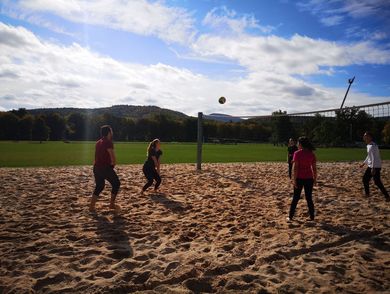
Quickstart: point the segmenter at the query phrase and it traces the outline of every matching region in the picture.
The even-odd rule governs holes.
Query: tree
[[[50,135],[49,133],[50,140],[62,140],[64,137],[66,126],[66,122],[64,118],[57,113],[49,113],[45,118],[46,125],[48,126],[50,130]]]
[[[135,125],[135,136],[136,140],[145,141],[149,141],[151,140],[150,127],[151,123],[149,119],[142,118],[138,120],[137,121]]]
[[[274,144],[278,144],[282,143],[283,144],[287,143],[288,139],[294,135],[294,130],[290,120],[290,117],[286,115],[287,113],[288,112],[279,110],[272,113],[273,118],[272,119],[273,125],[272,140]]]
[[[135,132],[135,122],[133,119],[127,118],[125,119],[124,120],[124,127],[125,139],[129,141],[133,141],[136,139]]]
[[[390,145],[390,120],[388,121],[387,121],[382,131],[383,138],[383,142],[388,145]]]
[[[26,108],[20,108],[17,110],[11,110],[11,114],[12,113],[19,117],[19,118],[23,118],[26,114],[27,116],[27,112]]]
[[[351,107],[353,108],[343,109],[336,111],[336,118],[335,139],[334,138],[335,142],[337,145],[345,145],[345,143],[352,143],[354,139],[353,133],[353,129],[354,123],[356,120],[359,110],[357,107]]]
[[[367,114],[364,110],[360,110],[356,115],[355,119],[353,123],[353,128],[354,132],[353,134],[354,138],[352,138],[356,141],[361,141],[363,135],[365,131],[370,130],[373,128],[373,123],[374,121],[371,115]]]
[[[0,139],[3,140],[17,140],[19,136],[19,117],[17,116],[13,113],[9,112],[2,112],[4,113],[0,113]]]
[[[68,135],[69,139],[76,140],[84,140],[86,136],[86,130],[87,120],[85,115],[80,113],[73,113],[68,116],[67,122],[68,120]]]
[[[314,129],[313,136],[313,141],[319,144],[327,146],[330,146],[334,144],[334,135],[335,123],[333,118],[323,118],[323,119],[318,126]]]
[[[45,141],[48,139],[50,129],[49,128],[46,124],[44,118],[41,116],[36,116],[34,122],[32,132],[32,136],[33,140],[40,141],[40,142]]]
[[[24,115],[19,121],[19,139],[22,140],[32,140],[32,133],[34,122],[34,117],[31,115]]]
[[[184,122],[183,128],[184,130],[184,140],[188,142],[192,142],[197,141],[197,126],[198,122],[197,118],[187,118]]]

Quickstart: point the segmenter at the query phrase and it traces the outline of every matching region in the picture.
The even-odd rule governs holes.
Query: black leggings
[[[101,193],[104,188],[105,184],[105,180],[106,180],[111,183],[112,189],[111,191],[113,195],[119,194],[118,193],[120,186],[120,181],[116,173],[113,168],[109,166],[107,167],[98,167],[94,166],[93,171],[96,185],[94,191],[93,195],[97,196]]]
[[[161,178],[154,167],[150,166],[144,166],[143,168],[143,172],[148,181],[144,186],[142,190],[145,191],[151,186],[153,185],[153,180],[157,181],[156,182],[155,186],[155,190],[157,190],[161,183]]]
[[[369,183],[372,177],[374,178],[374,182],[375,184],[380,190],[386,198],[389,198],[389,195],[380,179],[380,174],[381,168],[375,168],[375,173],[373,177],[372,174],[372,169],[368,167],[363,177],[363,183],[366,195],[369,195]]]
[[[290,209],[289,216],[291,220],[295,214],[295,210],[301,195],[302,188],[304,188],[305,194],[310,216],[311,219],[314,220],[314,205],[312,199],[312,194],[313,186],[314,182],[313,179],[298,179],[296,180],[297,184],[297,188],[294,187],[294,194]]]
[[[292,162],[288,162],[289,168],[289,177],[291,180],[292,173],[292,169],[293,163]]]

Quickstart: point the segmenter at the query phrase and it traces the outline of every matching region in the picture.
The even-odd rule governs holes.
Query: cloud
[[[2,100],[12,101],[16,99],[17,98],[13,95],[5,95],[1,97],[0,98]]]
[[[382,52],[377,52],[367,44],[355,44],[349,57],[346,50],[351,48],[323,41],[317,41],[306,37],[296,36],[289,40],[276,37],[254,37],[243,35],[238,40],[218,38],[208,34],[204,40],[200,39],[193,51],[200,55],[222,56],[237,61],[248,69],[245,76],[223,80],[216,80],[189,70],[160,63],[149,65],[121,62],[95,52],[76,43],[65,46],[40,39],[26,28],[7,25],[0,22],[0,73],[6,72],[6,76],[0,76],[0,107],[6,109],[22,107],[103,107],[118,104],[144,105],[149,103],[193,115],[200,111],[205,113],[220,112],[236,115],[249,115],[270,114],[270,109],[276,110],[281,108],[290,112],[337,107],[346,89],[330,89],[317,85],[307,83],[291,75],[297,72],[317,73],[319,64],[340,64],[339,59],[346,64],[353,62],[389,62],[388,55],[384,57]],[[384,98],[354,93],[349,101],[357,104],[366,104],[368,99],[374,102],[382,102]],[[226,105],[221,105],[216,101],[221,95],[227,98]],[[221,42],[227,42],[227,46],[216,46]],[[13,97],[12,102],[3,97]],[[19,77],[13,79],[9,76]]]
[[[332,15],[334,16],[325,17],[321,18],[320,22],[326,26],[333,26],[338,25],[342,23],[344,19],[344,17],[339,15]]]
[[[371,41],[380,41],[388,39],[390,36],[387,32],[385,32],[378,30],[370,30],[365,28],[361,28],[357,26],[352,26],[346,29],[346,34],[349,38],[360,39]]]
[[[4,69],[0,71],[0,78],[2,78],[15,79],[19,77],[17,74],[15,74],[12,70],[6,69]]]
[[[208,34],[203,34],[192,46],[192,50],[201,57],[217,58],[218,57],[236,61],[242,66],[252,71],[258,71],[275,72],[288,75],[297,74],[305,75],[312,74],[324,74],[323,67],[328,67],[345,66],[355,64],[390,64],[390,51],[385,49],[378,48],[368,41],[351,44],[343,44],[322,40],[318,40],[299,35],[295,35],[289,39],[282,38],[277,36],[250,36],[242,33],[239,37],[224,37]]]
[[[155,36],[169,43],[172,42],[182,44],[188,43],[196,33],[193,25],[194,20],[191,14],[184,9],[177,7],[170,7],[159,1],[153,2],[149,2],[145,0],[134,0],[130,1],[114,0],[97,0],[93,1],[83,0],[76,1],[66,0],[20,0],[14,3],[7,0],[2,4],[19,17],[38,24],[61,31],[63,28],[57,28],[50,23],[44,22],[36,13],[51,13],[72,22],[101,26],[147,36]]]
[[[1,14],[6,15],[11,18],[21,20],[50,30],[54,32],[74,37],[77,35],[69,32],[64,28],[57,25],[46,19],[42,15],[33,14],[29,11],[22,11],[15,3],[5,0],[1,8]]]
[[[254,29],[263,33],[269,33],[276,29],[272,26],[264,26],[260,25],[258,20],[251,14],[245,14],[239,15],[235,10],[229,10],[227,7],[223,6],[221,7],[217,7],[208,12],[204,18],[202,22],[203,25],[208,26],[214,29],[218,29],[219,32],[228,30],[235,33],[242,33],[250,29]]]
[[[356,0],[335,0],[331,1],[325,0],[305,0],[297,3],[297,6],[303,11],[307,11],[314,15],[319,17],[321,23],[327,26],[336,26],[346,22],[347,18],[360,20],[373,17],[381,19],[381,21],[385,22],[388,26],[390,22],[390,2],[387,0],[368,0],[364,1]]]

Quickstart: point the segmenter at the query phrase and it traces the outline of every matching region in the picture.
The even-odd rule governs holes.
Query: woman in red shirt
[[[101,139],[96,142],[95,149],[95,158],[93,170],[95,181],[95,188],[91,200],[89,209],[91,211],[95,211],[95,205],[101,192],[103,191],[105,184],[105,179],[110,183],[112,187],[111,192],[110,209],[116,209],[115,201],[120,187],[120,181],[114,169],[116,162],[116,157],[114,152],[113,137],[113,133],[112,129],[109,125],[105,125],[101,127]]]
[[[314,221],[314,206],[312,198],[312,194],[313,186],[316,181],[317,176],[316,161],[316,157],[313,152],[315,149],[307,137],[300,137],[298,140],[298,151],[295,152],[293,156],[293,177],[292,179],[294,187],[294,194],[292,202],[290,208],[289,216],[286,220],[290,221],[292,220],[295,212],[296,207],[300,198],[301,191],[304,187],[305,195],[309,211],[310,219]]]

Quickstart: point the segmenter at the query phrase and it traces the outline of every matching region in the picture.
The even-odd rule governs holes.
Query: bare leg
[[[95,210],[95,205],[97,201],[98,197],[96,195],[92,195],[89,208],[89,211],[94,212]]]
[[[110,205],[110,209],[114,209],[116,208],[115,204],[116,194],[111,194]]]

